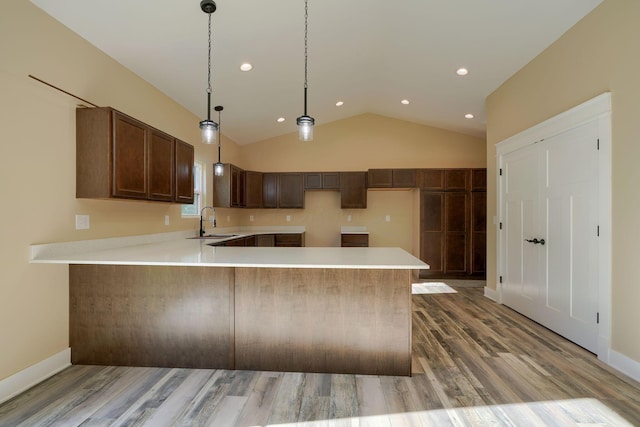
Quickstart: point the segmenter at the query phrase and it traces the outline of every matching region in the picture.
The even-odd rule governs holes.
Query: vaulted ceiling
[[[599,4],[602,0],[309,0],[309,114],[320,124],[369,112],[482,137],[485,133],[485,98],[500,85]],[[223,133],[241,145],[296,131],[295,118],[303,114],[304,50],[304,0],[216,0],[217,10],[212,16],[212,105],[223,105]],[[206,118],[207,56],[207,15],[200,10],[199,0],[158,0],[151,2],[134,0],[31,0],[36,5],[201,118]],[[253,70],[245,73],[238,68],[244,62],[251,62]],[[455,73],[462,66],[470,73],[462,78]],[[471,120],[464,117],[467,113],[475,115]]]

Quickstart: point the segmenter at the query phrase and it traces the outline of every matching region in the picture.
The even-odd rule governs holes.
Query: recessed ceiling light
[[[465,68],[460,68],[456,70],[456,74],[460,76],[466,76],[469,72],[469,70]]]
[[[405,105],[407,105],[411,102],[410,101],[406,99],[402,99],[404,100],[401,100],[401,103]]]
[[[334,105],[338,106],[338,107],[343,105],[344,103],[343,101],[339,101]]]
[[[253,65],[247,62],[241,64],[240,69],[243,71],[250,71],[253,69]]]
[[[463,116],[468,119],[473,119],[475,117],[474,114],[468,113]]]
[[[281,117],[277,119],[277,122],[281,123],[285,121],[285,118],[283,117]]]

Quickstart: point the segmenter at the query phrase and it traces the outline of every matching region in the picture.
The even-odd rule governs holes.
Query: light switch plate
[[[165,226],[169,226],[170,224],[170,217],[169,215],[165,215],[165,222],[164,220]]]
[[[80,230],[89,229],[90,227],[90,216],[88,215],[78,215],[78,214],[75,216],[76,230]]]
[[[391,220],[391,219],[390,215],[386,215],[385,217],[385,221],[388,222],[392,221]]]

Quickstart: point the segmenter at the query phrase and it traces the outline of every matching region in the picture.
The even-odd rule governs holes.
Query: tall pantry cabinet
[[[486,269],[486,169],[419,169],[418,183],[421,193],[421,220],[420,224],[421,240],[421,259],[430,265],[430,269],[421,271],[422,277],[453,278],[472,278],[485,279]]]

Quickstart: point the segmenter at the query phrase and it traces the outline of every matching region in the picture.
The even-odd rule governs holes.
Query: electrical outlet
[[[385,221],[388,222],[392,221],[391,220],[391,219],[390,215],[386,215],[385,217]]]
[[[349,215],[347,217],[347,222],[351,222],[352,221],[352,217],[353,216]]]
[[[76,215],[75,217],[76,229],[77,230],[89,229],[90,227],[90,216],[88,215]]]
[[[165,226],[169,226],[170,224],[170,217],[169,215],[165,215],[165,217],[164,222]]]
[[[227,215],[227,222],[230,222],[230,215]]]
[[[250,215],[249,217],[249,221],[252,222],[254,221],[254,215]]]
[[[286,216],[286,221],[289,222],[291,221],[291,216],[289,215]]]

